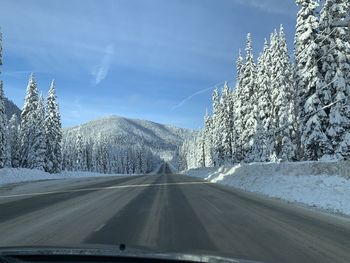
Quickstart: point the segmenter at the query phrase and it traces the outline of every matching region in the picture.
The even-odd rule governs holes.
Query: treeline
[[[189,168],[205,166],[217,166],[230,163],[255,162],[317,160],[335,160],[348,159],[350,154],[350,53],[349,28],[333,26],[346,19],[350,4],[349,0],[326,0],[321,8],[317,0],[297,0],[296,2],[300,9],[298,13],[294,46],[294,62],[290,60],[284,29],[276,30],[272,33],[269,41],[265,40],[263,51],[255,62],[251,38],[248,33],[245,60],[240,53],[237,62],[236,86],[232,88],[225,84],[220,95],[217,89],[213,92],[213,112],[210,117],[207,113],[204,119],[204,128],[195,140],[185,142],[178,157],[180,168]]]
[[[7,121],[4,104],[4,95],[2,81],[0,85],[0,125],[1,139],[0,168],[7,167],[36,169],[46,171],[50,173],[57,173],[61,172],[62,166],[61,144],[62,136],[60,115],[56,98],[54,81],[52,82],[46,102],[44,105],[44,98],[38,95],[37,87],[34,75],[31,75],[28,85],[23,109],[21,113],[21,120],[14,114],[9,121]]]
[[[161,162],[160,157],[152,152],[147,148],[136,143],[128,146],[121,146],[117,140],[114,140],[112,136],[103,135],[100,133],[94,138],[85,135],[79,126],[77,129],[71,130],[64,135],[63,152],[63,166],[65,170],[80,171],[85,171],[105,173],[136,174],[144,174],[153,171]]]

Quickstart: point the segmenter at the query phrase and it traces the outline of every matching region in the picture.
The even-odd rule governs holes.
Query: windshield
[[[147,253],[180,254],[221,257],[262,262],[350,262],[350,176],[350,5],[348,0],[99,0],[0,0],[0,253],[10,247],[42,247],[135,249]]]

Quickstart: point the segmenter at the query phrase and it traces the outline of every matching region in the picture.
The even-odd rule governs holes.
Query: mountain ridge
[[[148,148],[154,153],[158,155],[165,160],[171,160],[171,159],[178,148],[182,145],[183,141],[192,138],[196,133],[195,131],[188,129],[176,127],[172,125],[161,124],[153,121],[138,119],[128,118],[117,115],[111,115],[98,118],[85,123],[64,129],[64,137],[70,137],[75,136],[80,132],[83,138],[87,140],[95,140],[101,135],[105,136],[110,143],[114,143],[122,146],[135,145],[141,145]]]
[[[12,101],[6,97],[4,97],[5,111],[7,119],[8,119],[9,121],[14,113],[16,115],[18,120],[20,120],[21,112],[20,108]]]
[[[162,123],[150,120],[143,119],[139,118],[132,118],[126,117],[119,115],[115,114],[111,114],[111,115],[102,116],[86,122],[81,124],[79,124],[64,128],[65,129],[69,129],[76,128],[82,125],[92,122],[105,119],[127,119],[127,120],[144,122],[152,123],[160,125],[171,128],[186,130],[194,132],[196,132],[197,131],[187,128],[179,127],[175,125]]]

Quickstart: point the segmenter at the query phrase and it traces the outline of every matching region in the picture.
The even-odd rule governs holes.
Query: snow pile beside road
[[[0,170],[0,185],[15,183],[32,181],[60,179],[79,178],[95,177],[110,176],[121,176],[114,174],[106,174],[87,172],[71,172],[65,171],[59,174],[51,174],[41,171],[22,168],[4,168]]]
[[[209,181],[226,185],[252,192],[263,194],[272,197],[305,204],[333,212],[350,215],[350,162],[301,162],[297,163],[260,163],[246,164],[216,168],[203,168],[184,171],[183,174],[196,177],[202,178]]]

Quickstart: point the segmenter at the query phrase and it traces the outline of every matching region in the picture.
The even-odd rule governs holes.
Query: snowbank
[[[263,194],[272,197],[305,204],[333,212],[350,215],[350,162],[300,162],[296,163],[257,163],[223,167],[217,168],[204,168],[189,170],[181,173],[191,176],[199,177],[209,181],[226,185],[252,192]]]
[[[0,185],[15,183],[32,181],[60,179],[79,178],[95,177],[110,176],[122,176],[115,174],[106,174],[87,172],[71,172],[65,171],[59,174],[50,174],[42,171],[20,168],[4,168],[0,170]]]

